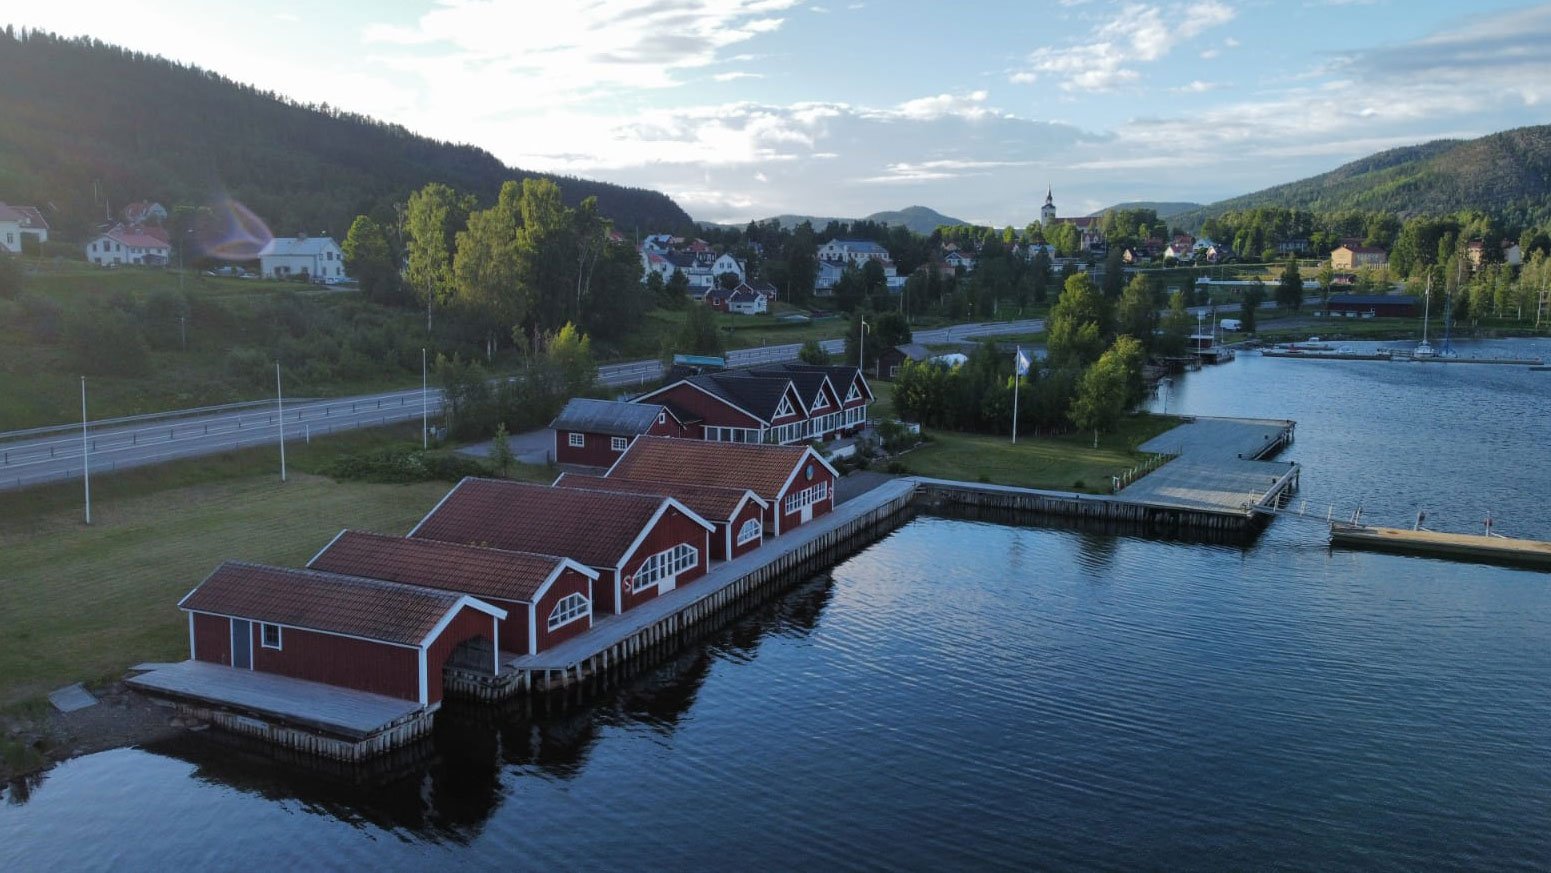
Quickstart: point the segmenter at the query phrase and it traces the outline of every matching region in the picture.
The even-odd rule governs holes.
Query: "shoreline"
[[[180,717],[169,707],[155,702],[127,686],[121,680],[91,692],[99,699],[95,705],[72,712],[61,712],[45,702],[36,710],[0,714],[0,745],[5,754],[0,759],[0,787],[14,790],[18,784],[37,779],[62,762],[85,755],[167,739],[189,730],[204,730],[202,723]]]

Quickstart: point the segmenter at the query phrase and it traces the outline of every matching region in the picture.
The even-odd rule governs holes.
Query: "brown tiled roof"
[[[463,480],[411,533],[412,537],[503,549],[565,556],[592,567],[616,567],[663,502],[661,497],[590,491],[471,477]]]
[[[747,488],[738,488],[666,483],[565,473],[554,483],[559,487],[654,495],[674,498],[704,518],[714,522],[729,521],[750,492]]]
[[[320,572],[229,561],[222,564],[178,605],[183,609],[341,634],[417,647],[461,599],[455,594],[383,581]]]
[[[792,473],[809,453],[806,446],[782,446],[751,443],[730,443],[644,436],[638,437],[608,472],[607,477],[677,484],[705,485],[749,489],[768,501],[774,500]]]
[[[412,539],[345,530],[308,564],[309,568],[442,590],[510,601],[530,602],[540,588],[567,560],[559,556],[476,547],[425,539]]]

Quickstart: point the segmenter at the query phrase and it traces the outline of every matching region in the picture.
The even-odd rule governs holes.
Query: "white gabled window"
[[[823,409],[828,407],[828,403],[822,388],[810,407],[814,410]]]
[[[261,647],[278,650],[282,650],[282,629],[280,625],[265,623],[261,623]]]
[[[849,403],[861,399],[862,396],[857,383],[853,381],[847,394],[844,402]]]
[[[611,437],[611,447],[614,452],[624,452],[628,446],[628,441],[625,437]]]
[[[774,414],[775,418],[792,415],[794,411],[787,397],[783,397]]]
[[[578,620],[591,614],[591,608],[590,601],[584,596],[578,593],[573,593],[561,599],[548,616],[547,623],[548,630],[553,631],[565,625]]]
[[[759,538],[761,534],[761,525],[758,519],[749,519],[740,528],[736,538],[737,545],[744,545]]]
[[[580,448],[585,446],[585,435],[582,433],[573,432],[568,434],[568,446],[575,448]]]

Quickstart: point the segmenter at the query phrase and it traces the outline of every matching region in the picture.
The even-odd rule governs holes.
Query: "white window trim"
[[[776,418],[795,414],[793,408],[790,403],[788,398],[783,397],[774,413],[773,417]]]
[[[677,575],[698,565],[699,561],[699,550],[693,546],[682,543],[671,548],[649,556],[639,566],[631,581],[631,593],[638,593],[669,579],[676,579]]]
[[[849,403],[860,398],[862,396],[856,383],[854,381],[851,385],[844,402]]]
[[[760,538],[762,526],[758,519],[749,519],[740,528],[736,540],[736,544],[741,546]]]
[[[624,452],[628,447],[628,441],[625,437],[611,437],[611,449],[615,452]]]
[[[279,651],[283,650],[283,632],[284,628],[280,625],[260,622],[260,636],[261,648],[275,650]],[[274,645],[269,644],[267,637],[267,631],[272,628],[275,630],[276,642]]]
[[[790,494],[785,498],[784,508],[785,514],[793,514],[804,508],[821,502],[828,498],[828,481],[821,481],[798,492]]]
[[[812,410],[816,410],[828,408],[829,405],[822,388],[811,406]]]
[[[547,629],[551,632],[586,617],[592,614],[591,603],[585,596],[579,593],[573,593],[561,599],[552,610],[547,619]]]
[[[584,433],[572,432],[568,434],[568,447],[577,448],[585,447],[585,437]]]

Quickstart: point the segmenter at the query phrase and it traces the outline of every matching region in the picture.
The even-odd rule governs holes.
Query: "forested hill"
[[[1467,141],[1443,140],[1388,150],[1347,164],[1323,174],[1222,201],[1174,217],[1174,222],[1184,226],[1197,226],[1208,217],[1261,206],[1276,206],[1326,212],[1345,210],[1380,211],[1401,214],[1452,214],[1464,209],[1499,214],[1515,223],[1531,224],[1551,216],[1551,126],[1535,126],[1510,130]]]
[[[247,205],[279,235],[325,230],[342,239],[355,215],[366,212],[391,223],[394,205],[428,182],[439,181],[492,202],[503,180],[545,175],[509,168],[483,149],[432,140],[392,125],[327,107],[307,107],[202,70],[97,42],[35,33],[14,33],[7,27],[0,34],[0,201],[41,206],[54,228],[75,237],[104,220],[104,200],[115,209],[134,200],[155,200],[167,206],[204,203],[223,190]],[[596,195],[601,210],[622,232],[689,228],[692,219],[664,193],[552,175],[569,205]]]
[[[1193,202],[1147,201],[1131,201],[1116,204],[1101,210],[1091,213],[1091,217],[1101,217],[1104,213],[1109,211],[1150,209],[1161,219],[1168,219],[1185,212],[1202,209],[1202,204]]]

